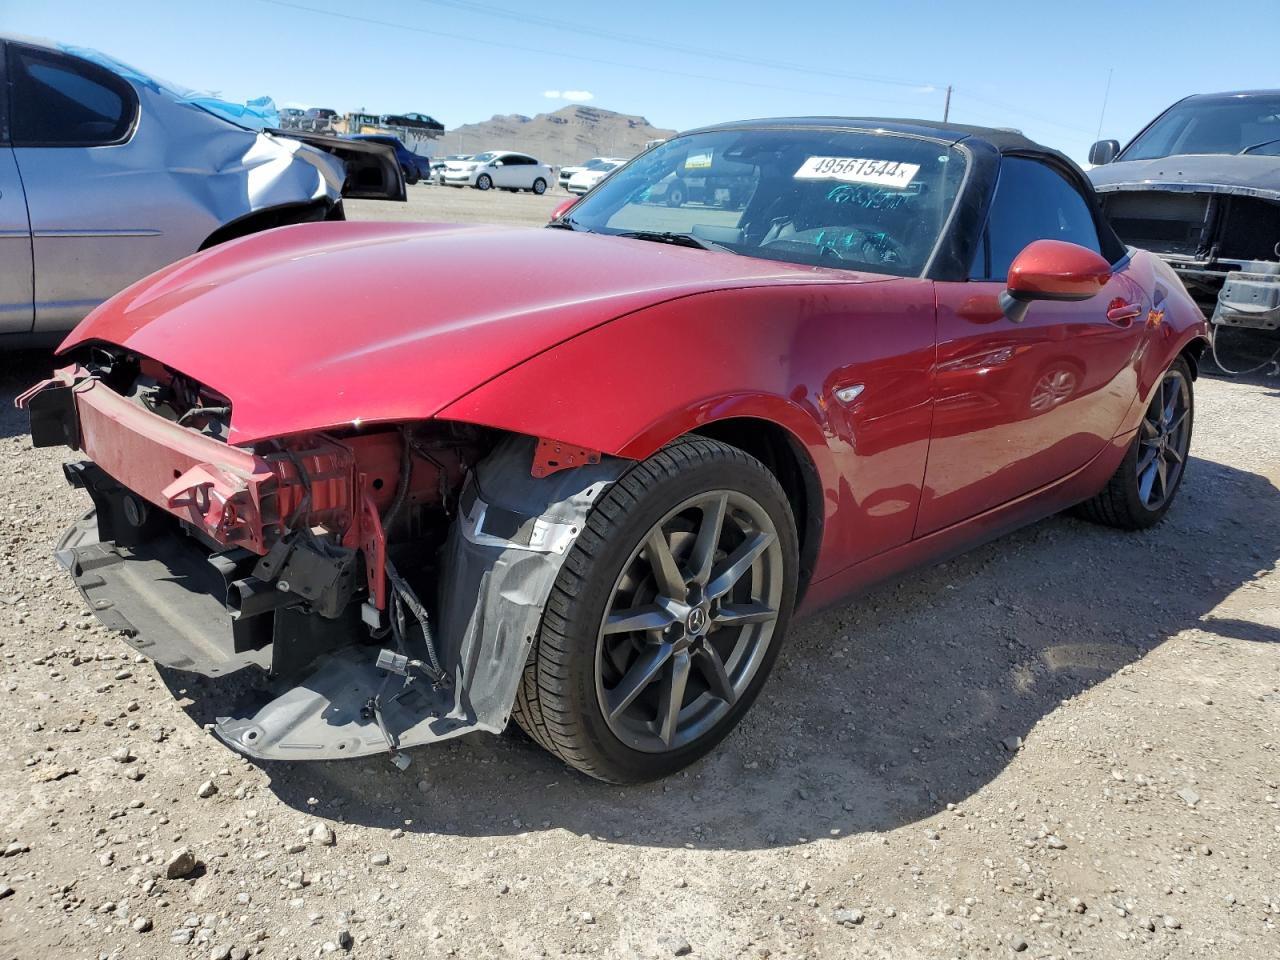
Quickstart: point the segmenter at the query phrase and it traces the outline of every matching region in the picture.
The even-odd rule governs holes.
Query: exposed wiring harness
[[[1225,373],[1231,376],[1244,376],[1260,372],[1269,367],[1273,368],[1270,372],[1280,376],[1280,347],[1267,359],[1253,367],[1241,370],[1237,370],[1227,367],[1220,359],[1218,353],[1218,335],[1222,324],[1212,323],[1210,327],[1210,351],[1215,364]]]

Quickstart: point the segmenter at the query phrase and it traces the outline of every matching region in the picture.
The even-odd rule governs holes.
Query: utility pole
[[[947,122],[949,118],[949,113],[952,91],[952,86],[948,85],[945,92],[944,111],[943,122]]]

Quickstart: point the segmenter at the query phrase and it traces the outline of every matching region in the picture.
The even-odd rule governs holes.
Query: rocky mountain
[[[579,162],[586,158],[598,155],[628,157],[640,152],[648,140],[670,137],[675,131],[655,127],[645,118],[582,105],[570,105],[556,111],[529,117],[517,114],[496,115],[487,121],[465,125],[449,130],[433,145],[435,154],[474,153],[492,149],[510,149],[529,153],[544,162],[559,165]]]

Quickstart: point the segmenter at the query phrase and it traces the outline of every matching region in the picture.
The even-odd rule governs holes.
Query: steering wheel
[[[760,247],[788,247],[797,252],[815,250],[821,258],[831,258],[842,262],[869,264],[897,263],[906,260],[904,247],[882,231],[859,225],[847,225],[834,228],[814,228],[765,241]]]

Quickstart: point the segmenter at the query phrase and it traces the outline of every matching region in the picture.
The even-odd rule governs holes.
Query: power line
[[[514,43],[419,27],[411,24],[349,14],[282,0],[257,0],[260,2],[280,7],[368,25],[378,26],[452,40],[609,66],[652,72],[654,64],[634,64]],[[674,70],[663,68],[663,75],[782,92],[800,93],[809,96],[835,98],[848,102],[848,92],[817,91],[746,80]],[[861,98],[866,102],[919,107],[922,103],[878,98]]]
[[[551,28],[556,30],[689,55],[797,73],[919,89],[940,87],[940,84],[878,75],[829,70],[782,61],[772,60],[717,50],[600,29],[542,16],[509,10],[469,0],[417,0],[417,2],[475,13],[500,19]]]

